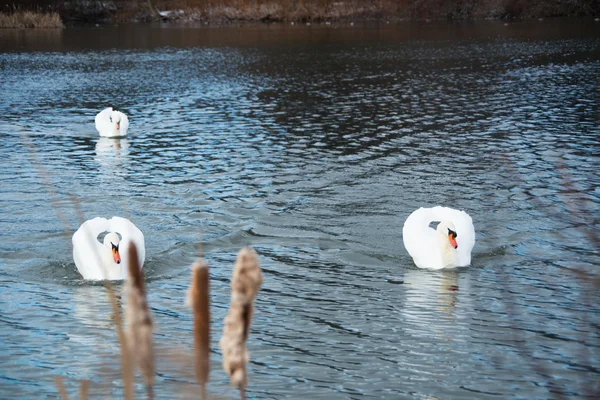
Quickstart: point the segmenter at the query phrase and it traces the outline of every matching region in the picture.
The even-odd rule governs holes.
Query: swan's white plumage
[[[73,257],[77,268],[84,279],[93,280],[101,280],[105,279],[114,280],[126,279],[128,262],[129,262],[128,251],[131,243],[136,244],[140,266],[143,266],[145,258],[145,246],[143,233],[132,223],[123,217],[114,217],[110,219],[97,217],[83,223],[72,237],[73,249]],[[98,241],[98,236],[104,232],[114,232],[120,235],[119,250],[121,257],[121,264],[114,262],[111,251]]]
[[[129,124],[127,115],[119,111],[113,110],[112,107],[108,107],[96,115],[95,120],[95,125],[101,137],[122,137],[126,136]]]
[[[445,207],[437,206],[432,208],[420,208],[412,213],[406,220],[403,227],[403,241],[406,249],[413,259],[416,266],[421,268],[436,269],[471,265],[471,252],[475,242],[475,232],[472,219],[466,212]],[[440,241],[440,234],[429,225],[433,222],[442,222],[447,221],[453,223],[457,234],[456,240],[458,247],[454,250],[456,262],[448,263],[443,259]]]

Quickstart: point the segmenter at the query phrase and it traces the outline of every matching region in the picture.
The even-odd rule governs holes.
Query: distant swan
[[[466,212],[439,206],[431,208],[420,208],[412,213],[406,220],[403,227],[403,241],[406,249],[413,259],[416,266],[420,268],[435,269],[448,268],[471,265],[471,252],[475,242],[475,232],[471,217]],[[436,229],[429,226],[433,222],[439,222]]]
[[[128,118],[124,113],[112,109],[112,107],[108,107],[96,115],[95,120],[95,125],[101,137],[122,137],[126,136],[129,124],[128,122]]]
[[[120,217],[114,217],[109,220],[105,218],[97,217],[83,223],[72,237],[73,255],[76,267],[85,280],[101,280],[105,279],[114,280],[127,279],[128,251],[130,243],[134,243],[137,249],[140,268],[144,265],[145,253],[144,236],[140,230],[127,219]],[[102,233],[106,233],[101,244],[99,237]]]

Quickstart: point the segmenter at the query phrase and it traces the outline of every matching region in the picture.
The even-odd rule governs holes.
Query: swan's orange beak
[[[456,249],[458,246],[458,245],[455,238],[456,238],[455,234],[452,233],[448,235],[449,241],[452,246]]]
[[[119,130],[120,129],[120,125],[119,121],[116,125],[116,129]]]
[[[113,256],[115,263],[120,264],[121,260],[121,258],[117,247],[113,247],[112,250]]]

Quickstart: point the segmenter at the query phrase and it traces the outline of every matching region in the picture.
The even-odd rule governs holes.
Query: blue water
[[[89,379],[92,398],[122,397],[118,341],[104,286],[83,281],[72,260],[71,236],[85,218],[127,216],[145,233],[148,300],[154,320],[157,355],[156,399],[198,397],[190,355],[193,347],[191,314],[184,301],[199,241],[211,269],[212,365],[208,394],[237,399],[222,368],[218,343],[229,302],[229,280],[237,251],[248,244],[258,251],[264,275],[248,343],[250,355],[248,399],[378,399],[597,398],[600,392],[599,317],[600,138],[599,129],[600,23],[583,19],[510,23],[348,25],[187,27],[146,25],[37,31],[0,30],[0,398],[56,398],[54,376],[61,375],[73,399],[81,379]],[[402,246],[402,223],[415,208],[440,204],[465,210],[473,217],[477,238],[471,267],[445,271],[418,270]],[[115,106],[130,117],[129,136],[124,140],[100,139],[94,128],[94,115],[106,106]],[[136,391],[143,398],[143,381],[138,375]]]

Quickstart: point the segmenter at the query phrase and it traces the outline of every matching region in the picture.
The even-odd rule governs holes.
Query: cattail
[[[123,382],[124,388],[124,396],[125,400],[133,400],[133,377],[131,357],[130,352],[127,351],[127,339],[122,327],[120,310],[115,293],[110,281],[106,280],[104,281],[107,291],[107,296],[111,305],[112,310],[115,323],[115,328],[119,342]]]
[[[229,376],[232,385],[240,389],[241,398],[245,397],[244,392],[247,382],[246,364],[249,358],[245,343],[248,336],[250,324],[253,312],[253,301],[262,282],[262,274],[256,252],[249,248],[243,248],[239,253],[234,267],[231,284],[232,293],[230,307],[224,322],[224,331],[220,343],[223,359],[223,368]]]
[[[127,340],[130,353],[135,357],[138,366],[144,378],[150,394],[154,379],[155,363],[152,338],[153,324],[147,303],[145,285],[143,274],[139,264],[136,246],[132,243],[129,248],[129,263],[128,267],[129,275],[125,285],[127,296],[127,304],[125,312],[125,317],[127,324]]]
[[[79,399],[82,400],[87,400],[88,396],[88,380],[84,379],[82,379],[80,385],[80,394]]]
[[[188,304],[193,309],[194,325],[194,338],[196,378],[202,388],[202,398],[206,399],[206,384],[208,380],[209,372],[209,366],[210,326],[209,301],[209,269],[207,264],[200,259],[192,267],[192,279],[190,288],[188,294]]]
[[[55,376],[55,383],[59,392],[59,393],[61,400],[68,400],[69,398],[67,393],[63,382],[61,377],[59,376]]]

